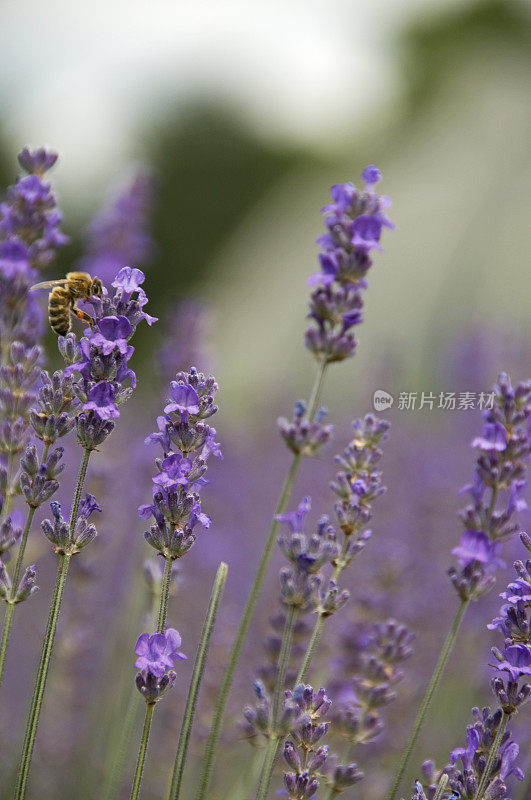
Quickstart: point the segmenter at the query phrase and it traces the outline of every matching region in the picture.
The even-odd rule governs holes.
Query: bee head
[[[97,297],[102,297],[103,293],[102,280],[97,277],[92,279],[90,294]]]

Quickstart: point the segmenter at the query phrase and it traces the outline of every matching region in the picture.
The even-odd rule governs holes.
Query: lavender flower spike
[[[366,183],[364,190],[359,190],[351,183],[334,186],[331,191],[332,202],[323,208],[327,232],[318,238],[322,251],[319,256],[321,271],[311,276],[308,281],[310,286],[318,286],[312,293],[310,301],[310,317],[313,323],[306,332],[306,345],[318,360],[327,363],[342,360],[353,355],[357,344],[352,329],[362,321],[363,292],[367,287],[366,276],[372,264],[369,252],[381,249],[380,240],[383,227],[393,227],[384,213],[391,201],[374,193],[374,187],[382,175],[376,167],[370,166],[365,169],[362,176]]]

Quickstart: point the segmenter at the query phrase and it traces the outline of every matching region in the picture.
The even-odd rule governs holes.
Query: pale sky
[[[150,114],[173,109],[192,95],[204,94],[228,100],[245,109],[251,123],[269,136],[287,137],[322,147],[330,144],[343,128],[360,126],[396,98],[401,90],[397,76],[394,44],[398,30],[410,19],[436,12],[441,7],[469,0],[307,0],[180,0],[93,0],[89,3],[76,0],[4,0],[0,9],[0,102],[3,108],[3,127],[15,151],[22,143],[51,145],[61,152],[60,185],[91,189],[112,168],[113,172],[130,161],[136,131],[149,129]]]

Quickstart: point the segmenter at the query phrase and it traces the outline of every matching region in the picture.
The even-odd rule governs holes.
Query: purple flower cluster
[[[493,678],[492,687],[504,712],[510,714],[514,712],[531,697],[531,558],[524,563],[520,560],[513,562],[517,577],[500,596],[506,601],[500,610],[500,614],[487,627],[492,630],[498,630],[504,635],[505,643],[503,652],[496,648],[492,650],[497,662],[494,666],[501,672],[507,672],[506,682],[500,677]],[[523,535],[522,540],[531,551],[531,542],[527,536]],[[521,679],[525,679],[521,685]]]
[[[113,297],[91,298],[95,319],[94,326],[86,330],[76,347],[75,342],[69,337],[59,339],[59,347],[68,365],[64,373],[67,378],[76,372],[80,376],[73,382],[73,389],[82,409],[76,418],[78,442],[87,450],[92,450],[99,446],[113,430],[115,421],[120,415],[118,406],[129,398],[136,383],[136,376],[128,363],[135,349],[129,343],[140,321],[145,319],[150,326],[156,319],[142,310],[148,299],[141,286],[146,276],[138,269],[124,266],[118,273],[112,283],[114,291]]]
[[[25,271],[29,268],[40,269],[47,266],[54,257],[56,248],[67,243],[69,239],[60,230],[62,216],[56,205],[56,201],[49,183],[44,181],[44,177],[58,159],[56,154],[41,148],[34,151],[24,148],[18,156],[19,164],[27,174],[19,176],[17,183],[7,189],[6,200],[0,204],[0,251],[3,257],[6,253],[11,253],[14,258],[12,268],[12,277],[16,278],[20,270]]]
[[[165,691],[172,687],[175,681],[176,675],[173,669],[176,660],[186,660],[187,656],[178,649],[181,644],[181,637],[178,631],[172,628],[168,628],[163,632],[159,632],[150,636],[145,632],[138,637],[135,647],[135,653],[138,657],[135,662],[135,667],[140,670],[136,677],[136,686],[148,705],[152,705],[158,701]]]
[[[289,769],[284,775],[284,786],[290,800],[308,800],[315,796],[324,774],[330,793],[338,794],[363,778],[363,773],[359,772],[355,763],[342,766],[337,761],[337,757],[329,754],[329,746],[321,743],[330,729],[330,722],[325,719],[332,703],[322,688],[316,691],[309,685],[298,685],[292,693],[287,691],[286,696],[298,705],[303,715],[301,719],[290,733],[290,739],[285,742],[283,755]]]
[[[480,711],[477,707],[472,710],[474,722],[467,727],[466,746],[455,748],[450,754],[450,764],[445,770],[449,776],[449,790],[457,793],[461,800],[472,800],[476,795],[480,780],[485,768],[488,755],[492,747],[499,726],[502,720],[501,708],[492,713],[488,706]],[[510,732],[506,730],[503,735],[496,759],[491,770],[484,796],[490,800],[504,800],[507,796],[506,780],[512,775],[519,780],[523,780],[524,775],[520,768],[514,763],[519,753],[519,747],[511,738]],[[461,761],[461,767],[456,766]]]
[[[42,354],[38,342],[43,330],[42,315],[35,298],[28,290],[38,277],[38,270],[50,263],[57,247],[65,244],[67,239],[60,231],[61,216],[49,183],[44,182],[44,176],[57,160],[56,154],[40,149],[32,152],[26,148],[19,155],[19,163],[27,174],[18,178],[17,183],[8,189],[5,201],[0,204],[0,412],[2,419],[0,430],[0,491],[4,499],[11,498],[19,492],[19,478],[13,466],[16,456],[23,451],[29,437],[29,415],[35,399],[33,388],[39,377]]]
[[[331,690],[336,698],[337,707],[334,712],[334,724],[341,736],[354,745],[373,741],[385,727],[381,710],[395,700],[396,694],[393,687],[403,679],[403,673],[398,666],[412,655],[413,650],[411,646],[414,636],[406,626],[398,624],[394,619],[381,623],[366,624],[362,623],[349,624],[342,633],[340,639],[341,655],[333,661],[333,673],[336,677],[331,685]]]
[[[372,533],[364,529],[372,517],[372,503],[387,490],[382,483],[382,475],[378,465],[383,453],[379,446],[388,438],[389,423],[385,420],[376,418],[373,414],[368,414],[362,419],[355,420],[352,424],[354,432],[353,438],[341,455],[335,456],[335,461],[341,468],[330,486],[339,499],[334,506],[339,526],[348,541],[348,547],[342,558],[346,565],[363,548]]]
[[[277,541],[290,565],[280,569],[281,600],[284,605],[296,608],[301,611],[313,608],[319,601],[319,589],[323,580],[321,571],[324,566],[335,561],[339,553],[339,548],[334,530],[329,524],[327,517],[323,517],[319,523],[315,534],[307,537],[303,532],[304,520],[311,507],[310,497],[306,497],[300,502],[296,511],[278,515],[277,520],[287,525],[288,531],[280,536]]]
[[[463,487],[462,492],[470,495],[472,501],[460,514],[465,530],[458,546],[451,551],[458,559],[459,568],[450,569],[449,574],[456,590],[462,599],[476,599],[493,587],[496,568],[503,563],[500,559],[501,543],[519,528],[514,518],[517,513],[526,510],[527,506],[522,495],[526,485],[526,472],[531,450],[531,382],[521,383],[513,388],[509,378],[502,373],[493,389],[495,397],[493,408],[484,412],[484,424],[479,436],[473,440],[472,446],[480,450],[472,484]]]
[[[313,323],[305,335],[306,345],[318,360],[328,363],[342,360],[354,354],[357,343],[352,329],[362,321],[363,290],[367,288],[366,274],[372,265],[370,254],[372,250],[381,249],[380,242],[383,227],[393,227],[383,211],[390,205],[389,199],[375,193],[374,188],[382,176],[375,166],[368,166],[361,175],[366,184],[362,192],[351,183],[334,186],[331,191],[332,202],[323,208],[327,231],[317,239],[322,249],[319,258],[322,271],[313,275],[307,280],[310,286],[316,286],[310,298],[310,317]]]
[[[118,190],[113,192],[111,196],[89,225],[87,232],[88,244],[86,253],[78,265],[78,269],[100,277],[104,284],[108,284],[120,269],[130,264],[139,264],[144,266],[153,252],[154,244],[148,232],[148,222],[153,202],[153,179],[147,171],[136,171]]]
[[[157,418],[158,431],[147,437],[146,443],[158,443],[162,448],[164,458],[156,460],[158,472],[153,478],[153,502],[139,507],[138,512],[141,519],[148,519],[153,515],[155,522],[144,536],[149,544],[166,558],[176,559],[182,557],[191,547],[195,540],[194,528],[199,524],[206,529],[211,525],[210,517],[202,512],[199,489],[208,482],[204,476],[207,470],[207,461],[210,456],[222,457],[219,444],[215,440],[217,431],[204,421],[218,411],[213,399],[218,387],[213,377],[207,377],[193,368],[188,372],[179,372],[171,383],[171,395],[164,409],[164,415]]]
[[[293,453],[305,456],[315,455],[331,438],[333,426],[324,424],[328,411],[323,407],[318,410],[314,420],[310,421],[307,417],[305,401],[296,401],[294,409],[294,416],[292,422],[281,416],[277,421],[278,426],[282,437],[289,448]]]
[[[96,527],[87,521],[95,511],[102,512],[93,495],[86,493],[85,498],[81,501],[73,532],[70,531],[70,524],[63,516],[60,503],[54,501],[50,504],[53,516],[53,521],[45,519],[42,524],[42,529],[46,537],[54,546],[55,552],[60,555],[67,554],[72,555],[77,553],[91,543],[97,535]]]

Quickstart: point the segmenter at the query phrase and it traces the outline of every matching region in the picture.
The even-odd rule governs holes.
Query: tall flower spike
[[[502,542],[519,530],[515,517],[527,508],[523,495],[526,484],[526,474],[531,448],[531,381],[513,386],[506,374],[501,374],[493,390],[494,401],[492,409],[484,411],[484,424],[479,436],[473,440],[472,446],[479,450],[473,482],[461,490],[471,497],[471,502],[460,514],[465,530],[460,542],[451,552],[458,558],[459,567],[450,569],[449,574],[457,592],[462,600],[477,599],[494,585],[494,574],[499,565],[503,563],[500,558]]]
[[[366,183],[364,190],[359,190],[351,183],[334,186],[331,191],[332,202],[323,208],[327,232],[317,239],[322,249],[319,258],[322,271],[313,275],[308,279],[309,286],[316,286],[310,298],[310,317],[313,323],[306,332],[306,345],[318,360],[328,362],[340,361],[354,354],[357,343],[352,329],[362,321],[363,292],[367,287],[366,276],[372,264],[370,251],[381,249],[380,240],[383,227],[393,227],[383,211],[391,204],[388,198],[377,195],[373,188],[382,176],[376,167],[366,167],[362,176]]]
[[[136,375],[128,364],[135,350],[129,343],[138,324],[144,319],[151,325],[156,320],[141,310],[147,302],[147,297],[142,287],[145,278],[140,270],[124,266],[116,276],[112,284],[115,290],[113,296],[105,296],[101,299],[91,298],[95,320],[94,326],[86,330],[77,347],[77,359],[67,365],[63,375],[67,377],[78,374],[73,384],[74,393],[81,406],[81,411],[76,418],[78,440],[85,449],[92,450],[99,446],[113,430],[115,421],[120,415],[119,406],[129,398],[136,384]],[[59,339],[59,347],[70,362],[70,350],[67,341]]]
[[[201,509],[200,488],[207,483],[204,476],[207,470],[207,462],[210,456],[222,457],[220,447],[216,440],[216,430],[204,421],[218,411],[213,399],[218,387],[213,377],[207,377],[193,368],[188,373],[180,372],[171,383],[171,396],[164,407],[165,414],[157,419],[158,431],[148,436],[145,443],[158,443],[163,450],[164,458],[155,460],[159,471],[153,478],[153,502],[139,507],[138,512],[142,519],[149,519],[152,515],[155,520],[145,537],[149,544],[162,555],[173,560],[182,557],[191,547],[195,540],[194,530],[198,524],[205,528],[209,527],[211,520]]]
[[[3,512],[8,511],[12,497],[19,491],[18,478],[13,468],[14,460],[23,450],[29,438],[29,416],[35,400],[34,386],[39,377],[42,352],[38,344],[43,332],[42,313],[30,288],[38,279],[38,271],[50,263],[58,247],[69,241],[60,231],[61,216],[49,183],[44,182],[45,172],[52,167],[57,158],[56,154],[41,149],[34,151],[24,148],[19,156],[19,163],[27,175],[20,175],[16,183],[8,189],[5,201],[0,204],[0,412],[3,420],[0,433],[0,456],[5,464],[11,464],[2,494],[9,496]]]

